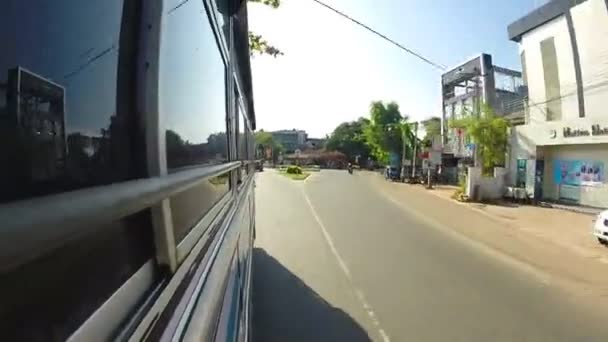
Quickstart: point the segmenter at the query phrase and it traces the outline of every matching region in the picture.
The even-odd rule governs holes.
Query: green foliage
[[[276,57],[280,55],[284,55],[284,53],[277,48],[273,46],[260,35],[255,34],[251,32],[248,32],[248,36],[251,56],[254,56],[256,53],[261,55],[266,54]]]
[[[366,139],[364,132],[365,127],[369,124],[369,120],[364,118],[359,118],[357,121],[345,122],[339,125],[328,138],[325,146],[327,150],[343,152],[349,161],[354,161],[358,155],[360,156],[360,160],[365,160],[369,157],[371,152]]]
[[[262,158],[265,159],[266,157],[264,151],[269,147],[272,151],[272,158],[275,163],[279,155],[285,151],[284,147],[279,143],[275,141],[271,133],[261,130],[254,133],[254,137],[256,144],[256,150],[261,150]]]
[[[261,3],[263,4],[274,8],[278,8],[280,6],[281,0],[247,0],[250,2],[257,3]]]
[[[508,129],[509,125],[508,121],[501,117],[497,117],[490,106],[483,104],[481,112],[479,116],[473,115],[469,115],[462,119],[451,122],[450,126],[453,128],[460,128],[464,129],[466,134],[470,136],[476,145],[477,153],[477,157],[481,159],[481,163],[484,174],[491,174],[494,166],[504,166],[508,143]]]
[[[298,166],[297,166],[292,165],[287,167],[286,173],[291,174],[302,174],[302,168]]]
[[[248,32],[248,36],[251,56],[254,56],[256,53],[260,55],[266,54],[275,57],[281,55],[285,54],[277,48],[272,45],[261,36],[256,34],[252,32]],[[277,8],[280,6],[281,0],[247,0],[250,2],[263,4],[269,6],[273,8]]]
[[[274,140],[271,133],[260,130],[254,134],[255,141],[257,145],[266,146],[264,147],[269,147],[274,145]]]
[[[405,135],[406,139],[410,139],[413,135],[408,125],[403,124],[407,118],[402,116],[396,103],[392,102],[385,104],[380,101],[373,101],[370,106],[370,119],[369,123],[364,129],[364,135],[372,154],[379,162],[387,163],[391,152],[401,154],[403,137]]]

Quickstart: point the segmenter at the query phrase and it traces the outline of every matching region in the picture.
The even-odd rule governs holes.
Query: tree
[[[365,127],[369,124],[369,120],[364,118],[359,118],[358,120],[350,122],[345,122],[337,126],[326,142],[326,149],[332,151],[338,151],[344,153],[351,162],[356,160],[356,156],[360,156],[360,160],[365,160],[369,157],[371,152],[366,139],[364,132]]]
[[[270,148],[272,152],[272,156],[273,162],[276,162],[279,155],[285,151],[284,147],[279,143],[275,141],[271,133],[260,130],[254,134],[255,141],[256,145],[256,149],[262,149],[262,155],[265,160],[265,153],[266,149]]]
[[[370,118],[369,123],[364,130],[364,134],[371,151],[372,156],[377,160],[381,162],[387,163],[391,153],[401,154],[402,148],[403,122],[408,119],[402,116],[399,110],[399,106],[394,102],[385,104],[380,101],[373,101],[370,106]]]
[[[482,172],[487,175],[492,174],[494,166],[504,166],[508,143],[508,129],[509,125],[508,121],[501,117],[496,116],[492,108],[488,105],[484,103],[481,107],[481,112],[479,116],[475,115],[467,115],[462,119],[451,122],[450,126],[453,128],[459,128],[464,129],[466,134],[470,136],[476,147],[477,158],[481,159]]]
[[[260,35],[258,35],[250,31],[248,35],[250,49],[250,53],[252,56],[256,53],[261,54],[267,54],[276,57],[279,55],[283,55],[284,53],[275,47],[273,46]],[[260,3],[269,6],[273,8],[279,8],[281,0],[248,0],[249,2],[256,3]]]

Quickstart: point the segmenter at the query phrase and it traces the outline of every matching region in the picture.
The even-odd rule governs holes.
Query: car
[[[400,178],[400,169],[396,166],[386,166],[385,173],[385,178],[388,180],[393,180],[393,181],[401,179]]]
[[[608,210],[605,210],[598,215],[593,227],[593,233],[601,244],[608,245]]]

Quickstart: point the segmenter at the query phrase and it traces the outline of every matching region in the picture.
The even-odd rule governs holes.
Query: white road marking
[[[360,303],[363,307],[384,342],[390,342],[390,338],[380,325],[379,319],[377,317],[371,306],[366,299],[362,291],[355,286],[351,273],[343,259],[340,255],[330,235],[324,225],[320,217],[316,211],[303,187],[301,187],[305,199],[316,221],[319,226],[324,237],[331,251],[337,260],[340,267],[345,274],[351,286],[354,290],[356,296]]]

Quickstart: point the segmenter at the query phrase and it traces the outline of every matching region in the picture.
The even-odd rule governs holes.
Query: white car
[[[598,215],[593,227],[593,235],[595,235],[600,243],[608,245],[608,210],[602,212]]]

